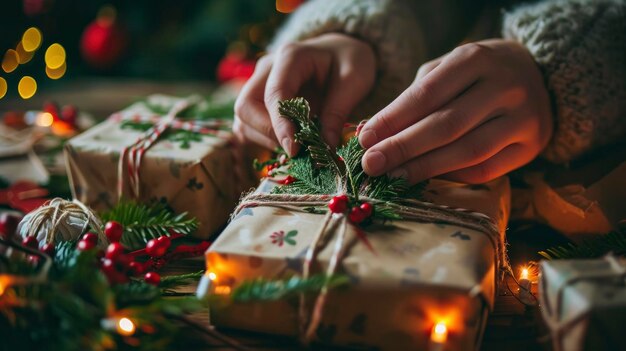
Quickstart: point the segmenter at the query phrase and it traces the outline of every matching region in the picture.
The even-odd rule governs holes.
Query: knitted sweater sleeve
[[[411,83],[420,64],[425,61],[424,39],[421,31],[416,22],[413,12],[404,0],[311,0],[300,6],[290,17],[269,47],[270,52],[285,43],[303,40],[323,34],[333,32],[343,33],[368,42],[375,51],[377,59],[377,81],[370,95],[361,105],[358,112],[369,114],[376,112],[390,102]]]
[[[622,0],[547,0],[536,4],[522,6],[504,15],[503,34],[505,38],[517,40],[528,48],[543,72],[547,88],[552,98],[555,117],[555,132],[543,155],[552,162],[567,162],[600,146],[614,142],[626,136],[626,3]]]

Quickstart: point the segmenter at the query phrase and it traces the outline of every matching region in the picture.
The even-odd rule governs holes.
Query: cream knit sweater
[[[504,14],[502,37],[516,40],[526,46],[542,70],[553,104],[556,128],[551,141],[543,153],[544,157],[555,162],[566,162],[595,148],[623,139],[626,134],[626,0],[546,0],[530,5],[524,5]],[[441,23],[455,23],[453,17],[446,21],[438,18],[453,2],[448,0],[428,1],[386,0],[309,0],[293,14],[274,40],[269,50],[287,42],[301,40],[330,32],[342,32],[370,42],[376,53],[378,61],[378,81],[371,95],[359,109],[360,113],[372,114],[387,104],[411,83],[419,67],[442,43],[450,39]]]

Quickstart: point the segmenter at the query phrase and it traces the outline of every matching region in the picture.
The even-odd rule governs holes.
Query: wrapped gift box
[[[122,196],[142,202],[160,202],[179,213],[186,212],[201,223],[195,235],[205,239],[225,224],[242,191],[248,189],[254,184],[251,170],[245,167],[249,162],[239,159],[243,153],[235,144],[230,131],[230,120],[209,120],[193,121],[193,114],[184,120],[174,119],[171,126],[147,149],[139,166],[138,194],[134,194],[129,181],[129,173],[126,163],[132,155],[125,155],[123,172],[120,172],[120,155],[140,138],[146,138],[146,130],[163,120],[165,112],[170,110],[185,99],[156,95],[133,105],[67,142],[65,148],[69,176],[74,197],[96,210],[105,210],[115,205]],[[187,109],[184,114],[189,115],[193,110]],[[121,189],[118,188],[121,174]],[[155,109],[163,112],[156,114]]]
[[[626,339],[623,328],[626,321],[626,261],[610,256],[600,259],[542,261],[541,266],[541,278],[539,288],[542,315],[550,331],[554,349],[573,351],[626,350]]]
[[[424,222],[405,220],[374,224],[363,228],[372,249],[360,238],[354,226],[348,225],[345,254],[339,265],[338,273],[347,275],[350,282],[348,287],[330,291],[316,335],[318,341],[328,344],[377,347],[384,349],[427,349],[435,323],[443,322],[448,328],[447,341],[438,347],[442,350],[478,350],[489,309],[493,308],[498,272],[498,256],[502,246],[509,210],[509,183],[504,177],[483,185],[468,185],[432,180],[425,194],[426,200],[436,204],[473,210],[485,214],[481,217],[494,226],[491,233],[444,222]],[[290,210],[277,206],[260,205],[241,209],[206,254],[207,272],[213,273],[216,278],[211,288],[216,294],[232,291],[243,281],[257,278],[276,279],[302,274],[305,253],[324,220],[324,215]],[[236,328],[276,334],[299,335],[299,305],[297,298],[277,301],[219,304],[211,309],[212,322],[219,327]],[[317,272],[325,272],[337,239],[336,235],[330,235],[325,245],[318,252],[314,266]],[[266,179],[256,191],[261,194],[269,192],[275,183]]]

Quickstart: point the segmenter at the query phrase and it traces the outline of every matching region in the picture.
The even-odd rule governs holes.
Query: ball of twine
[[[33,236],[39,241],[40,246],[50,243],[58,243],[62,241],[79,240],[82,235],[87,231],[89,227],[98,235],[98,246],[104,247],[108,244],[108,240],[102,230],[102,224],[99,218],[94,214],[92,210],[79,201],[68,201],[61,198],[54,198],[46,203],[42,206],[28,214],[23,218],[18,227],[18,232],[22,238]]]

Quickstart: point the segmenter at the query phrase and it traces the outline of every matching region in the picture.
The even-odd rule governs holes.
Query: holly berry
[[[81,240],[82,241],[87,241],[91,243],[95,246],[98,242],[98,238],[97,234],[89,232],[85,234],[84,234]]]
[[[135,261],[133,261],[129,263],[129,270],[133,276],[138,276],[144,273],[144,267],[142,263]]]
[[[119,242],[121,240],[123,233],[123,226],[119,223],[115,221],[110,221],[105,224],[104,232],[109,241],[113,243]]]
[[[24,238],[23,237],[22,243],[23,245],[31,248],[36,249],[39,247],[39,242],[36,237],[32,236],[28,236]]]
[[[55,247],[53,243],[46,243],[46,244],[42,246],[40,250],[47,255],[51,257],[54,257],[56,250],[55,252]]]
[[[44,103],[43,107],[43,111],[51,114],[55,120],[58,120],[59,116],[59,109],[58,105],[54,102],[53,101],[49,101]]]
[[[12,214],[6,213],[2,213],[0,216],[0,234],[3,238],[8,239],[15,235],[18,225],[21,220],[21,217]]]
[[[161,278],[159,274],[155,272],[149,272],[145,274],[144,279],[146,282],[147,283],[153,285],[158,286],[161,280]]]
[[[363,202],[359,207],[364,213],[366,216],[366,218],[368,218],[372,215],[373,211],[373,206],[369,203],[367,202]]]
[[[349,217],[350,221],[356,224],[360,224],[362,222],[368,217],[364,211],[359,207],[355,206],[356,207],[352,207],[351,212],[350,210]]]
[[[121,244],[117,242],[110,243],[106,250],[105,257],[112,260],[116,260],[119,257],[124,254],[124,248]]]
[[[290,175],[289,174],[286,178],[279,182],[284,185],[288,185],[296,181],[296,179]]]
[[[83,239],[78,242],[77,249],[81,251],[86,251],[95,248],[96,244],[92,241],[87,240]]]
[[[152,239],[147,243],[146,248],[146,253],[149,255],[153,257],[159,257],[163,256],[166,252],[168,248],[168,247],[163,246],[164,242],[159,242],[158,239]]]
[[[328,206],[331,212],[334,213],[343,213],[346,211],[348,204],[348,198],[346,194],[342,195],[334,196],[329,202]]]
[[[128,281],[128,277],[124,274],[118,271],[116,262],[108,258],[104,258],[101,263],[101,269],[107,278],[110,284],[116,284],[123,283]]]

